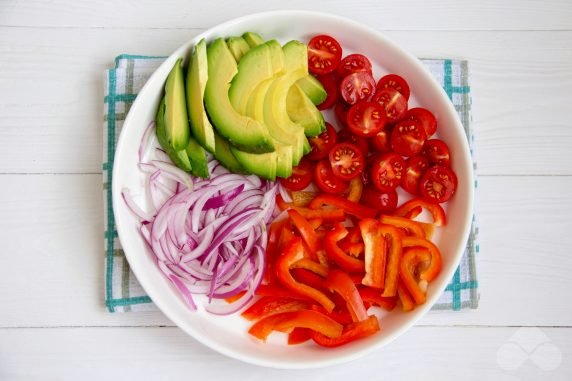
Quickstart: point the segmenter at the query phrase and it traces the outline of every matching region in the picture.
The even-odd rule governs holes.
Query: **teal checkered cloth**
[[[109,312],[139,311],[157,309],[146,294],[131,271],[120,244],[117,234],[112,208],[112,199],[111,188],[113,163],[116,143],[126,116],[137,95],[150,76],[163,61],[165,57],[121,55],[115,59],[115,68],[106,71],[104,106],[103,134],[104,138],[103,167],[104,213],[105,225],[104,239],[105,243],[105,301]],[[477,239],[478,228],[474,218],[471,232],[463,258],[450,283],[433,310],[459,310],[465,308],[477,309],[479,298],[476,271],[476,255],[479,250]],[[438,80],[454,104],[463,124],[472,150],[474,141],[472,133],[470,111],[471,103],[467,61],[444,59],[423,59],[422,61]]]

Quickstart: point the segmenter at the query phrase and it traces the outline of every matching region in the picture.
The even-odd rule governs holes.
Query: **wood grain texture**
[[[109,326],[172,325],[161,313],[142,313],[108,314],[103,307],[104,290],[102,201],[101,196],[101,175],[2,175],[0,191],[0,229],[3,245],[3,254],[0,258],[0,327]],[[572,326],[572,316],[569,303],[565,303],[572,288],[572,261],[565,238],[572,229],[571,217],[572,213],[572,177],[493,177],[483,177],[479,184],[479,214],[481,226],[481,252],[478,259],[481,300],[479,309],[474,311],[429,313],[420,323],[433,325],[536,326]]]
[[[199,33],[201,29],[179,30],[145,30],[0,28],[0,173],[98,173],[101,169],[102,102],[104,70],[112,66],[114,57],[121,53],[167,55],[185,41]],[[572,175],[572,160],[565,160],[572,145],[572,130],[567,106],[572,102],[572,51],[563,47],[572,46],[572,32],[389,32],[388,36],[419,57],[464,57],[470,61],[479,174],[484,175],[518,174],[523,175]]]
[[[568,380],[572,377],[572,330],[567,329],[448,327],[415,327],[389,345],[353,362],[323,369],[292,371],[261,368],[221,356],[190,338],[177,328],[136,328],[16,329],[0,329],[0,379],[7,380],[52,379],[57,380],[100,379],[135,380],[185,380],[197,378],[212,380],[290,380],[300,377],[313,380],[346,380],[354,378],[365,380],[436,380],[451,379],[474,380],[510,380],[533,379]],[[526,350],[531,354],[528,360]]]
[[[502,1],[484,0],[476,2],[471,0],[408,1],[362,0],[348,2],[344,0],[329,0],[327,4],[300,0],[289,1],[271,0],[261,2],[241,0],[220,0],[208,5],[196,2],[164,1],[123,1],[119,3],[105,0],[90,1],[36,0],[23,3],[16,0],[4,0],[1,6],[0,25],[18,26],[83,27],[109,27],[130,28],[134,27],[157,28],[186,28],[190,26],[206,28],[236,17],[264,11],[288,9],[323,11],[352,18],[373,26],[381,26],[387,30],[523,30],[542,30],[571,29],[572,5],[568,0],[506,0]]]

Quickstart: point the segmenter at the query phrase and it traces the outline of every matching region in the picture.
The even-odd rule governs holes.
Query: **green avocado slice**
[[[182,65],[182,58],[179,58],[169,73],[165,86],[165,125],[166,137],[171,146],[177,151],[184,150],[188,144],[189,134],[189,127],[186,104],[184,80]]]
[[[245,54],[249,51],[250,45],[241,37],[230,37],[225,40],[228,46],[237,63],[238,63]]]
[[[161,101],[156,114],[155,124],[156,128],[156,133],[159,143],[176,166],[182,169],[187,172],[190,172],[192,168],[189,158],[185,150],[177,151],[171,146],[168,140],[166,135],[165,120],[165,97]]]

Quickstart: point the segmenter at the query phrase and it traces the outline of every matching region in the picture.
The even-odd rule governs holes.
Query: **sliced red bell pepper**
[[[402,217],[407,218],[412,220],[414,219],[423,212],[423,208],[420,206],[415,206],[405,213]]]
[[[382,225],[374,219],[368,218],[360,221],[359,225],[364,245],[365,271],[365,275],[362,281],[363,285],[380,289],[384,288],[386,268],[388,243],[380,229]]]
[[[364,303],[370,303],[371,305],[375,305],[383,308],[386,310],[391,311],[395,306],[397,301],[397,297],[382,297],[380,291],[369,287],[361,287],[357,289]]]
[[[308,221],[308,222],[313,229],[316,230],[322,225],[323,221],[321,218],[313,218],[309,220]]]
[[[276,199],[277,207],[281,210],[293,209],[297,211],[308,220],[318,218],[322,219],[324,221],[335,221],[339,222],[344,221],[346,217],[345,212],[341,209],[336,208],[326,209],[311,209],[302,207],[298,207],[294,206],[290,203],[286,203],[280,195],[277,195]]]
[[[431,258],[429,266],[422,270],[419,275],[419,278],[428,282],[432,281],[439,273],[442,267],[442,257],[440,251],[437,246],[430,241],[424,239],[413,237],[404,237],[402,240],[402,244],[403,248],[415,247],[419,247],[427,249],[431,255]]]
[[[276,204],[281,211],[284,211],[294,206],[290,203],[287,203],[280,194],[277,194],[276,197]]]
[[[399,264],[402,253],[402,237],[403,235],[399,229],[389,225],[380,224],[380,233],[383,235],[388,246],[388,250],[384,289],[382,295],[384,297],[391,297],[396,296],[399,273]]]
[[[404,254],[401,260],[400,267],[400,280],[414,300],[416,304],[423,304],[426,299],[426,293],[419,285],[414,275],[416,268],[421,264],[427,263],[431,261],[431,254],[426,248],[410,248],[405,250]],[[426,280],[422,280],[422,282],[427,282]]]
[[[308,303],[303,301],[290,298],[280,297],[272,297],[266,296],[259,299],[247,309],[240,314],[248,320],[255,320],[263,318],[272,314],[290,311],[302,310],[308,308]]]
[[[310,251],[311,259],[317,260],[316,252],[319,248],[319,241],[314,229],[304,217],[297,211],[293,209],[291,209],[287,212],[290,218],[292,225],[297,229],[304,241]]]
[[[328,312],[334,309],[334,303],[325,294],[318,290],[302,283],[296,281],[290,272],[293,264],[299,260],[304,258],[304,253],[302,240],[298,237],[294,237],[291,241],[287,243],[283,251],[278,258],[276,262],[276,268],[277,276],[280,281],[285,287],[302,295],[304,295],[314,300],[323,306]]]
[[[288,221],[286,220],[280,220],[282,221],[275,222],[271,224],[269,229],[268,236],[268,240],[266,250],[266,268],[264,274],[264,280],[268,283],[274,283],[276,280],[274,268],[275,260],[278,255],[280,242],[280,238],[285,226]]]
[[[364,261],[346,254],[338,247],[337,242],[344,238],[348,233],[344,226],[338,223],[333,230],[327,233],[324,239],[324,247],[329,258],[336,263],[343,269],[349,272],[364,272]]]
[[[413,210],[419,207],[424,208],[432,214],[434,224],[437,226],[446,226],[446,215],[443,209],[439,204],[431,203],[427,201],[420,198],[415,198],[408,201],[396,209],[394,213],[395,216],[404,217],[408,214]]]
[[[307,301],[313,301],[313,299],[286,288],[278,284],[262,284],[255,290],[255,295],[262,296],[281,297]]]
[[[245,291],[241,291],[235,295],[225,298],[225,301],[230,304],[233,303],[241,298],[247,292]]]
[[[363,190],[363,183],[360,176],[358,176],[350,181],[349,186],[349,191],[347,197],[348,200],[352,202],[359,203]]]
[[[338,245],[339,246],[341,250],[350,255],[357,258],[363,253],[365,248],[363,243],[357,242],[359,243],[354,243],[344,240],[345,241],[341,241]]]
[[[316,192],[304,191],[295,191],[291,192],[293,206],[300,207],[304,207],[308,205],[311,201],[317,194]]]
[[[329,338],[326,336],[317,332],[311,332],[312,340],[321,346],[326,347],[337,347],[359,339],[373,335],[380,330],[379,322],[376,316],[372,315],[365,320],[347,325],[340,337],[334,338]]]
[[[424,232],[424,238],[428,240],[431,240],[435,230],[435,225],[430,223],[418,222]]]
[[[367,319],[367,312],[364,306],[363,301],[354,283],[348,274],[338,269],[332,269],[329,273],[325,283],[329,290],[338,294],[343,298],[354,321],[361,321]]]
[[[377,210],[367,207],[355,202],[350,201],[340,196],[331,194],[320,194],[311,201],[309,205],[310,209],[318,209],[325,205],[329,205],[344,210],[348,214],[352,215],[360,219],[367,218],[374,218],[377,214]]]
[[[398,297],[401,303],[403,312],[407,312],[413,310],[415,306],[415,302],[414,301],[405,287],[401,282],[399,282],[398,287]]]
[[[265,342],[270,333],[275,330],[284,332],[296,327],[307,328],[320,333],[325,336],[331,338],[335,338],[341,335],[343,330],[343,326],[327,316],[319,312],[311,310],[302,310],[280,313],[268,316],[258,321],[249,329],[249,333]]]
[[[295,345],[303,343],[311,339],[311,330],[307,328],[295,327],[288,335],[288,345]]]
[[[303,258],[293,263],[290,268],[293,269],[305,269],[325,278],[328,274],[329,268],[319,263],[307,258]]]
[[[406,235],[415,236],[421,238],[425,238],[425,233],[420,223],[407,218],[387,215],[383,215],[380,217],[380,221],[382,224],[391,225],[397,227],[403,230]]]
[[[323,292],[327,290],[325,283],[325,278],[324,278],[309,270],[302,268],[292,268],[291,272],[295,280],[299,282],[303,283],[307,285]]]
[[[337,322],[344,325],[349,324],[355,322],[348,310],[345,306],[345,302],[343,302],[344,306],[341,308],[336,307],[333,311],[329,313],[326,311],[322,307],[318,305],[313,305],[309,308],[322,313],[328,316]]]

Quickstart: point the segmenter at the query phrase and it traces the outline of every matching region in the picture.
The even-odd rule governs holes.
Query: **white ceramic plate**
[[[325,366],[352,360],[387,344],[407,330],[431,308],[450,280],[460,260],[468,237],[472,213],[473,187],[472,163],[464,131],[453,106],[437,82],[418,60],[378,32],[355,21],[326,14],[296,11],[280,11],[241,17],[217,26],[197,36],[175,51],[156,71],[139,94],[127,117],[118,142],[113,173],[113,205],[119,236],[131,268],[146,291],[160,309],[178,326],[200,342],[225,355],[257,365],[281,368],[308,368]],[[277,333],[265,344],[258,342],[247,334],[249,323],[237,314],[225,317],[214,316],[202,310],[193,313],[188,310],[178,293],[157,268],[137,229],[137,222],[123,202],[119,192],[126,186],[136,195],[143,193],[144,177],[137,167],[139,142],[146,127],[153,120],[167,74],[179,57],[187,57],[194,44],[204,37],[210,42],[215,38],[242,34],[247,31],[259,32],[265,39],[276,39],[283,43],[293,38],[308,43],[311,37],[318,34],[332,34],[341,44],[345,55],[354,52],[363,53],[372,61],[375,79],[390,72],[403,76],[409,83],[412,95],[410,106],[420,105],[432,111],[438,119],[438,136],[449,144],[453,161],[453,168],[459,177],[458,192],[447,205],[448,222],[435,239],[443,254],[443,268],[440,276],[429,285],[427,303],[408,313],[403,313],[397,309],[382,316],[380,333],[366,339],[335,349],[324,349],[310,343],[306,345],[288,346],[284,335]]]

